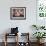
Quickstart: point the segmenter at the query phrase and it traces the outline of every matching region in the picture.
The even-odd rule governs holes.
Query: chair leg
[[[7,34],[5,34],[5,40],[4,43],[5,41],[5,46],[7,46]]]
[[[17,35],[17,46],[18,46],[18,33]]]
[[[5,41],[4,45],[5,43],[5,46],[7,46],[7,42]]]

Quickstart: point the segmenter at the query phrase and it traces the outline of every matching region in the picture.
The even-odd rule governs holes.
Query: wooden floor
[[[30,46],[37,46],[37,43],[32,43],[34,42],[30,43]],[[9,45],[6,46],[15,46],[15,43],[11,43],[13,42],[7,44]],[[0,41],[0,46],[4,46],[4,45],[3,41],[2,44]],[[46,43],[43,43],[45,44],[40,46],[46,46]],[[24,46],[25,46],[25,45],[24,44]]]

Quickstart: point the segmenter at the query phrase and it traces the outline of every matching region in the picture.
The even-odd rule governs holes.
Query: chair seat
[[[17,33],[13,34],[9,33],[5,34],[8,36],[17,36]]]

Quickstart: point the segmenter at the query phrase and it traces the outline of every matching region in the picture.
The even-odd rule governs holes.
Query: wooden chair
[[[16,41],[17,44],[14,46],[18,46],[18,32],[17,34],[12,34],[6,33],[5,36],[5,46],[9,45],[8,44],[7,40],[8,36],[7,38],[8,35],[9,37],[12,36],[17,36],[17,43]]]
[[[24,42],[20,42],[19,45],[22,46],[30,46],[29,37],[29,33],[21,33],[22,40],[25,39],[26,39],[26,43],[24,40]]]

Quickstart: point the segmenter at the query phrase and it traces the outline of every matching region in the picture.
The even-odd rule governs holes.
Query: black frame
[[[11,7],[10,10],[10,19],[13,20],[25,20],[26,18],[26,7]],[[24,17],[13,17],[13,15],[11,14],[13,14],[12,11],[13,13],[13,9],[24,9]]]

